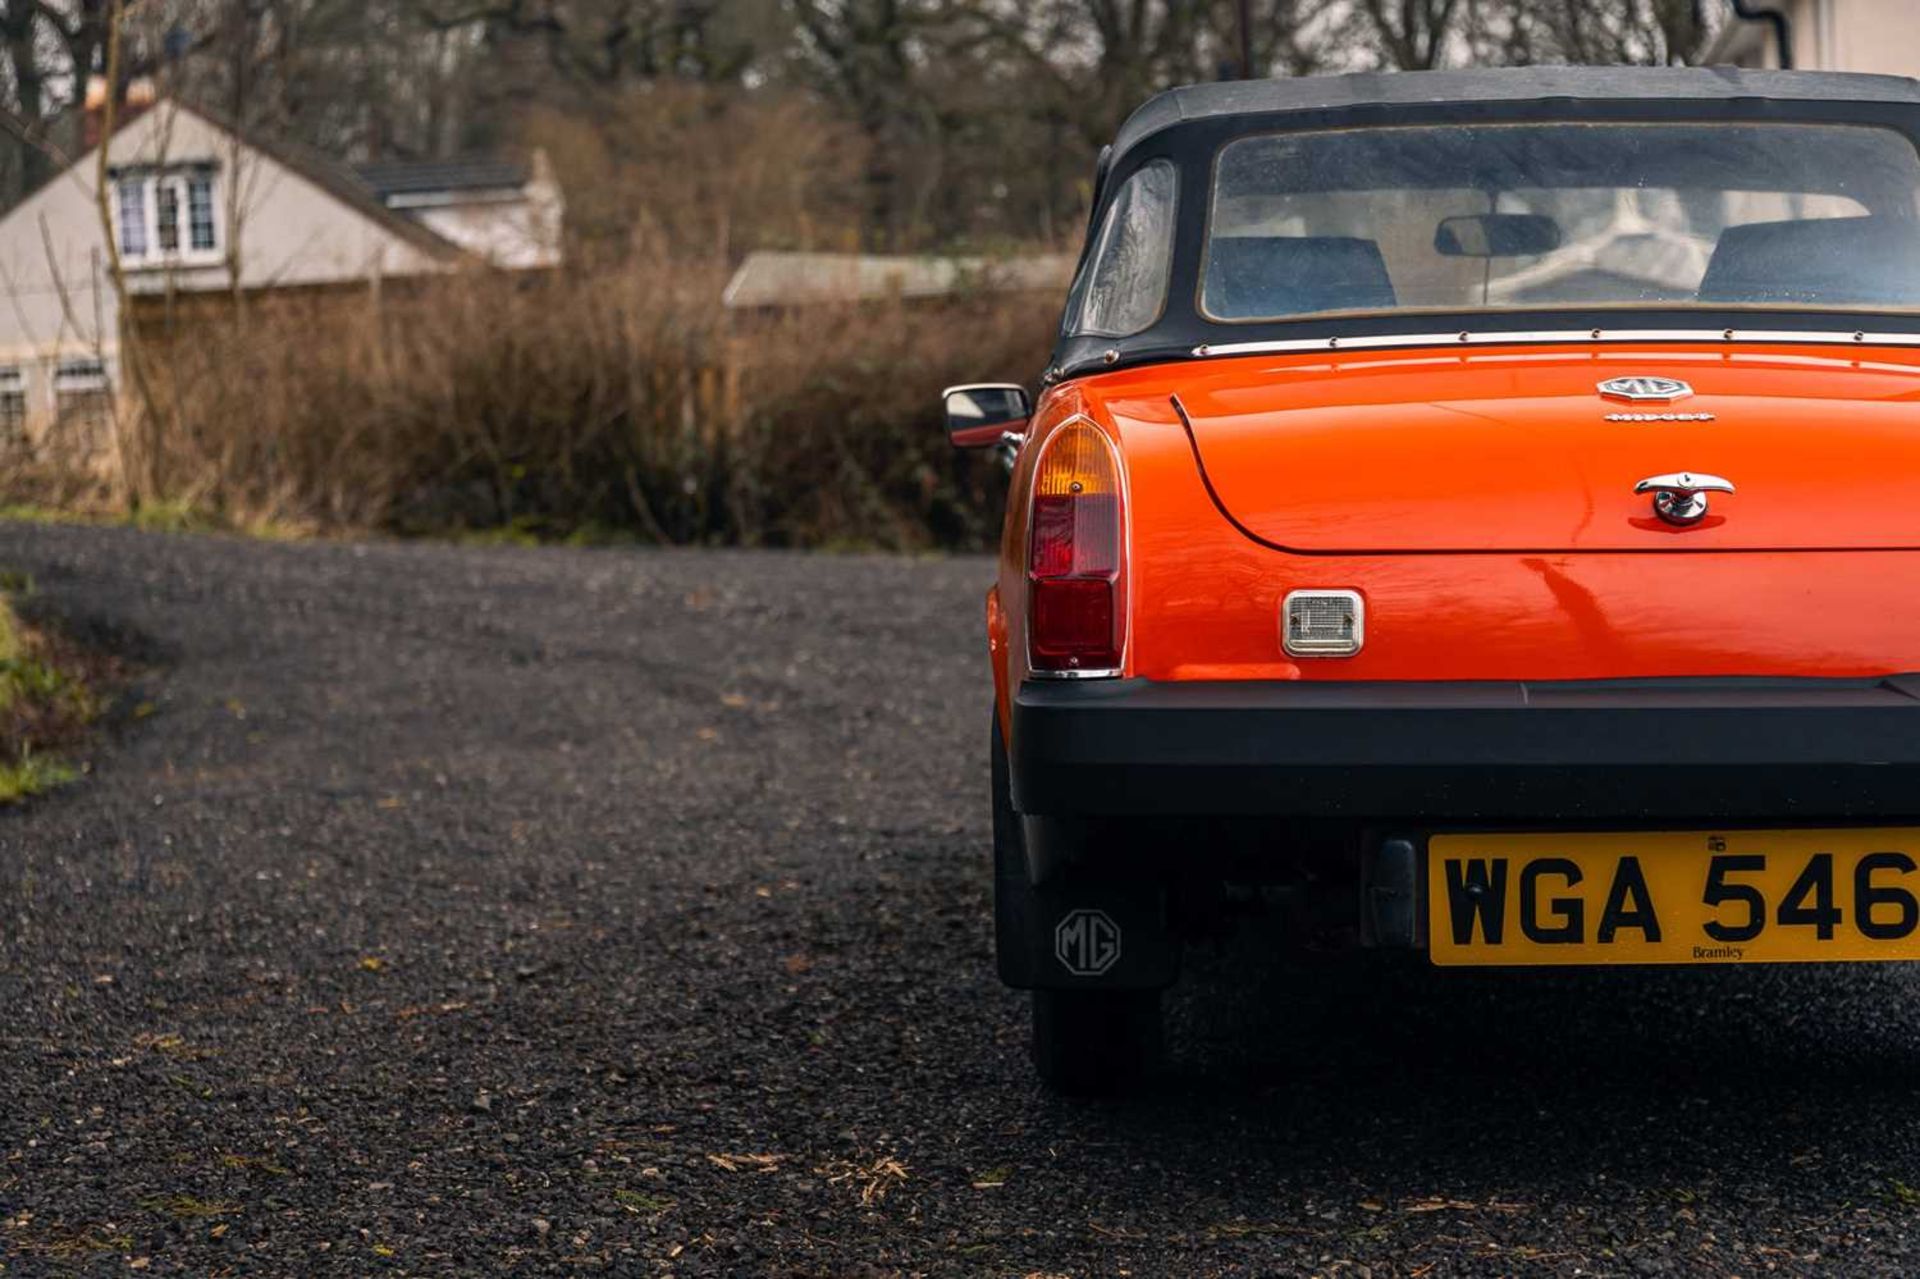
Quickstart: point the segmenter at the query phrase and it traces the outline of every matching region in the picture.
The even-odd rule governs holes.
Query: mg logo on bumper
[[[1105,974],[1121,956],[1121,931],[1105,912],[1095,909],[1079,909],[1071,912],[1062,918],[1055,930],[1055,951],[1057,960],[1072,976],[1095,977]]]

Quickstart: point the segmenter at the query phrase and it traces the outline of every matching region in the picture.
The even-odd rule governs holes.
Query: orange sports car
[[[1887,77],[1723,70],[1558,69],[1342,77],[1181,87],[1141,106],[1100,160],[1090,233],[1037,400],[1012,383],[954,387],[945,396],[953,442],[1005,451],[1013,488],[987,624],[993,673],[996,926],[1001,977],[1034,993],[1034,1057],[1044,1079],[1068,1090],[1115,1087],[1150,1063],[1184,939],[1207,931],[1228,900],[1282,901],[1285,927],[1316,942],[1421,949],[1435,965],[1712,964],[1920,958],[1920,84]]]

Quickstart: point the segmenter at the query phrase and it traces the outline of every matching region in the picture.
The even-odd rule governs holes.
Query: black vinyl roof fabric
[[[1792,167],[1795,152],[1746,157],[1742,172],[1715,177],[1699,148],[1641,147],[1631,153],[1633,172],[1571,171],[1592,158],[1571,145],[1554,155],[1556,127],[1684,123],[1727,125],[1826,124],[1895,131],[1920,151],[1920,80],[1889,76],[1718,68],[1538,67],[1434,72],[1396,72],[1207,84],[1173,89],[1147,101],[1122,126],[1098,167],[1089,230],[1100,227],[1118,191],[1145,164],[1171,165],[1179,177],[1168,285],[1159,318],[1138,332],[1118,338],[1074,331],[1071,321],[1095,235],[1089,234],[1046,380],[1139,363],[1203,357],[1216,344],[1387,337],[1412,332],[1489,334],[1504,331],[1685,328],[1717,331],[1825,328],[1920,333],[1920,308],[1817,309],[1795,302],[1725,305],[1711,301],[1570,307],[1480,307],[1457,311],[1378,309],[1223,322],[1200,308],[1218,158],[1239,139],[1340,129],[1396,131],[1422,126],[1532,124],[1546,152],[1530,162],[1543,173],[1558,169],[1567,183],[1692,185],[1695,180],[1736,184],[1743,173],[1786,190],[1806,190],[1812,179]],[[1425,162],[1439,181],[1474,180],[1473,165],[1488,154],[1507,155],[1529,138],[1518,134],[1504,149],[1429,147]],[[1872,195],[1869,163],[1828,165],[1847,177],[1847,191]],[[1912,191],[1894,190],[1867,203],[1895,203]],[[1380,147],[1408,144],[1383,136]],[[1364,190],[1365,164],[1353,187]]]
[[[1920,105],[1920,81],[1903,77],[1848,73],[1750,70],[1734,68],[1596,67],[1531,67],[1427,72],[1374,72],[1334,76],[1221,82],[1173,88],[1148,100],[1122,124],[1112,147],[1114,161],[1151,136],[1180,123],[1219,117],[1398,106],[1535,101],[1703,101],[1757,99]]]

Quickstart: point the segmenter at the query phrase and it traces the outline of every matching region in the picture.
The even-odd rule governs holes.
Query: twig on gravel
[[[1433,1196],[1420,1199],[1403,1201],[1400,1208],[1404,1213],[1417,1214],[1447,1210],[1462,1211],[1484,1211],[1508,1213],[1525,1212],[1525,1206],[1517,1203],[1490,1200],[1484,1203]]]
[[[1205,1230],[1210,1237],[1233,1239],[1260,1236],[1307,1235],[1316,1233],[1310,1229],[1274,1221],[1255,1222],[1242,1219],[1210,1225]]]
[[[1126,1240],[1144,1240],[1152,1237],[1149,1232],[1135,1228],[1105,1226],[1098,1222],[1089,1220],[1088,1225],[1090,1230],[1105,1237]]]
[[[751,1171],[761,1173],[770,1173],[778,1171],[780,1163],[792,1157],[784,1154],[767,1153],[753,1154],[731,1154],[709,1153],[706,1158],[712,1163],[730,1172]]]

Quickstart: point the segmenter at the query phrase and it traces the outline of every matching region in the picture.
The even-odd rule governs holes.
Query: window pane
[[[217,249],[214,211],[212,177],[205,175],[196,175],[189,180],[188,189],[191,248],[197,252],[211,252]]]
[[[157,184],[158,240],[161,251],[169,253],[177,252],[180,246],[180,187],[176,181],[163,180]]]
[[[82,461],[98,455],[110,441],[114,410],[112,385],[104,362],[98,359],[77,358],[60,361],[54,380],[55,418],[47,443],[55,454],[70,461]]]
[[[55,371],[55,387],[57,391],[103,390],[110,386],[105,362],[99,359],[81,357],[61,360]]]
[[[118,215],[120,224],[120,249],[124,258],[143,258],[148,252],[146,212],[146,183],[140,179],[124,179],[117,184]]]
[[[1107,212],[1094,253],[1090,256],[1076,334],[1120,337],[1141,331],[1157,318],[1165,302],[1172,246],[1176,177],[1172,164],[1160,160],[1136,172],[1119,191]]]
[[[1216,320],[1257,320],[1342,311],[1511,309],[1605,306],[1759,305],[1920,308],[1920,156],[1904,135],[1885,128],[1788,124],[1544,124],[1331,130],[1255,136],[1228,143],[1218,161],[1201,309]]]
[[[16,457],[25,455],[28,451],[26,428],[28,410],[25,374],[17,367],[0,368],[0,457]]]

